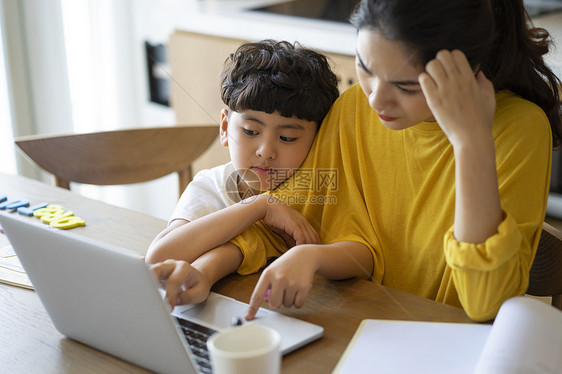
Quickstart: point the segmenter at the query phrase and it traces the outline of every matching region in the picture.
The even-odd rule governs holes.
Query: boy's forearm
[[[185,260],[191,263],[206,252],[227,242],[248,228],[254,223],[262,219],[265,213],[267,201],[267,196],[256,196],[251,201],[246,200],[188,223],[181,225],[175,229],[164,232],[156,238],[149,248],[146,259],[149,264],[163,261],[167,259]]]
[[[242,252],[233,243],[226,243],[205,253],[193,262],[192,266],[196,268],[207,277],[211,285],[226,276],[236,271],[242,262],[243,258]]]

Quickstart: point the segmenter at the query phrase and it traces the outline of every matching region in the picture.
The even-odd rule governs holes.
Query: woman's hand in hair
[[[438,123],[454,147],[464,144],[470,144],[479,139],[490,139],[492,123],[494,118],[496,105],[494,88],[492,83],[480,70],[475,74],[462,51],[457,50],[451,51],[443,50],[437,53],[436,58],[427,63],[425,72],[420,74],[419,81],[429,107]]]

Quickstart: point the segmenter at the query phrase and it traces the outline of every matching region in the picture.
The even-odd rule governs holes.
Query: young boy
[[[319,236],[303,216],[275,199],[259,193],[273,190],[294,173],[305,159],[322,120],[339,94],[337,87],[338,80],[324,55],[289,43],[266,40],[241,46],[226,60],[221,76],[221,97],[227,108],[222,110],[220,122],[220,142],[229,148],[231,162],[197,174],[182,195],[167,228],[158,235],[150,246],[146,258],[147,263],[156,265],[152,267],[160,279],[168,279],[171,274],[183,271],[188,282],[180,285],[169,282],[167,287],[168,299],[172,307],[178,302],[196,302],[205,300],[213,282],[202,284],[199,270],[212,268],[224,276],[237,268],[221,267],[222,262],[242,256],[233,245],[221,246],[256,222],[261,220],[284,239],[287,245],[319,243]],[[199,285],[203,290],[194,298],[177,298],[178,290],[187,287],[195,291]]]

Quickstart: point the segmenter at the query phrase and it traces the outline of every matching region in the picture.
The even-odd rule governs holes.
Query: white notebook
[[[515,297],[508,300],[502,305],[493,325],[383,320],[363,320],[335,369],[333,373],[342,374],[381,373],[470,373],[487,374],[518,373],[562,373],[562,311],[555,308],[541,301],[527,297]]]

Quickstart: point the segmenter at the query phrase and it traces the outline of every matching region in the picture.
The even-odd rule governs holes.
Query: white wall
[[[56,0],[48,0],[37,2],[26,0],[18,1],[2,0],[0,4],[2,17],[2,32],[6,71],[6,79],[12,125],[11,135],[17,136],[33,134],[39,132],[70,131],[72,127],[70,111],[70,102],[63,41],[60,2]],[[18,157],[18,170],[27,176],[37,177],[39,173]]]
[[[71,89],[74,107],[74,115],[76,130],[80,132],[121,128],[173,125],[175,121],[173,112],[170,108],[149,102],[148,84],[147,80],[144,50],[144,40],[155,39],[166,43],[165,32],[147,21],[154,14],[167,12],[162,6],[163,2],[127,0],[123,1],[99,0],[62,0],[63,5],[69,61]],[[91,186],[79,186],[81,193],[113,204],[137,210],[159,217],[167,219],[171,213],[177,200],[177,177],[173,175],[142,185],[101,187]],[[92,92],[100,93],[92,96]]]
[[[9,102],[6,72],[4,60],[4,39],[2,16],[2,9],[0,6],[0,28],[3,32],[0,32],[0,55],[0,123],[2,124],[0,127],[0,172],[8,173],[12,174],[16,173],[16,165],[14,148],[14,144],[12,140],[13,136],[11,114]]]
[[[144,40],[166,43],[174,24],[166,22],[172,8],[182,1],[158,0],[40,0],[0,0],[7,57],[8,87],[15,136],[46,133],[84,132],[122,128],[170,125],[175,124],[174,113],[170,108],[149,102],[144,49]],[[101,187],[72,185],[72,189],[91,197],[167,219],[174,207],[178,196],[176,175],[172,175],[144,185]],[[18,173],[53,183],[53,176],[38,170],[30,161],[19,159]],[[7,125],[1,133],[13,144]]]

